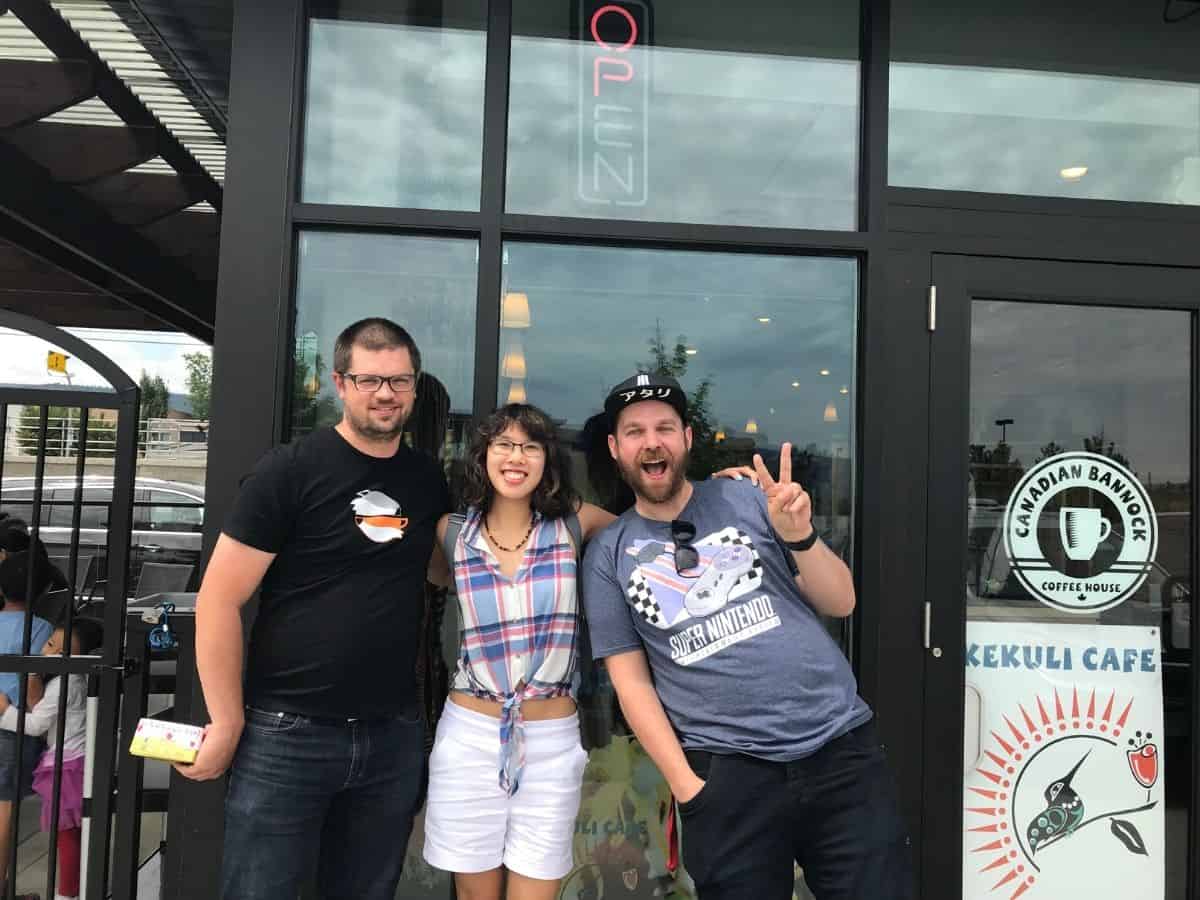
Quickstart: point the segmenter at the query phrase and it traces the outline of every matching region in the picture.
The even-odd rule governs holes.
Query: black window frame
[[[920,627],[926,573],[928,494],[936,489],[932,475],[911,462],[927,458],[930,409],[930,344],[912,336],[925,333],[934,255],[944,254],[1200,268],[1200,207],[894,187],[887,184],[891,0],[860,0],[860,69],[858,231],[819,231],[517,215],[504,213],[509,45],[512,0],[490,0],[485,78],[481,203],[478,212],[312,205],[299,202],[307,32],[306,0],[258,0],[235,5],[232,85],[240,100],[232,111],[217,315],[225,338],[214,347],[213,406],[240,426],[211,433],[206,495],[205,556],[210,553],[244,476],[263,453],[289,437],[297,233],[317,229],[471,238],[479,242],[474,414],[488,412],[498,387],[501,253],[505,242],[527,240],[712,251],[853,256],[859,260],[855,432],[854,574],[861,604],[852,625],[854,661],[862,695],[879,710],[883,738],[906,753],[891,753],[905,808],[921,815],[922,744],[911,725],[927,715],[921,692],[924,666],[932,665]],[[189,793],[170,822],[169,841],[219,847],[221,797]],[[166,874],[166,893],[198,898],[215,894],[217,864],[202,850],[182,855]],[[1191,865],[1191,897],[1200,899],[1200,865]],[[1200,815],[1192,815],[1193,847],[1200,846]],[[914,846],[920,846],[922,822],[912,820]],[[1200,528],[1194,528],[1195,558],[1200,559]],[[1200,702],[1192,717],[1200,729]]]

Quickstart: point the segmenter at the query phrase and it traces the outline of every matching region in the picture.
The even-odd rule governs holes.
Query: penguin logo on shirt
[[[355,523],[365,536],[372,541],[382,543],[403,539],[409,518],[400,516],[400,505],[384,493],[374,490],[364,490],[359,492],[351,502]]]

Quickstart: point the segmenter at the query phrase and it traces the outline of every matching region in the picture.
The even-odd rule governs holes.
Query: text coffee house
[[[794,473],[812,495],[819,533],[854,569],[860,604],[850,620],[830,622],[876,715],[898,780],[923,898],[1200,898],[1197,619],[1193,614],[1200,309],[1200,3],[1189,0],[1015,0],[1009,2],[774,0],[256,0],[235,5],[229,169],[224,210],[208,496],[209,547],[245,474],[264,451],[339,418],[330,376],[334,335],[357,317],[387,315],[413,331],[425,361],[410,439],[442,461],[453,487],[474,421],[505,401],[529,400],[558,420],[586,498],[619,511],[626,501],[607,464],[601,408],[608,389],[637,369],[675,373],[691,396],[695,476],[792,444]],[[588,762],[564,899],[694,898],[688,873],[667,871],[667,787],[618,714],[609,682],[589,665],[579,695]],[[178,848],[193,896],[213,897],[222,816],[220,787],[189,785],[188,844]],[[415,900],[452,897],[451,879],[422,862],[417,824],[400,895]],[[452,666],[458,637],[454,603],[435,597],[431,643]],[[796,898],[810,896],[797,868]]]

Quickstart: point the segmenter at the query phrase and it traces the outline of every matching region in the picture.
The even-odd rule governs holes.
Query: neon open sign
[[[584,203],[642,207],[648,200],[647,180],[649,157],[648,128],[650,76],[648,60],[651,26],[651,8],[646,0],[622,0],[618,3],[580,0],[578,32],[580,50],[577,195]]]

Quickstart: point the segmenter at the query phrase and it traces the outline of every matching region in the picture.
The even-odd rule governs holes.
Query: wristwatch
[[[784,541],[784,546],[791,551],[798,552],[803,552],[812,548],[820,537],[815,528],[811,532],[808,538],[798,541]]]

